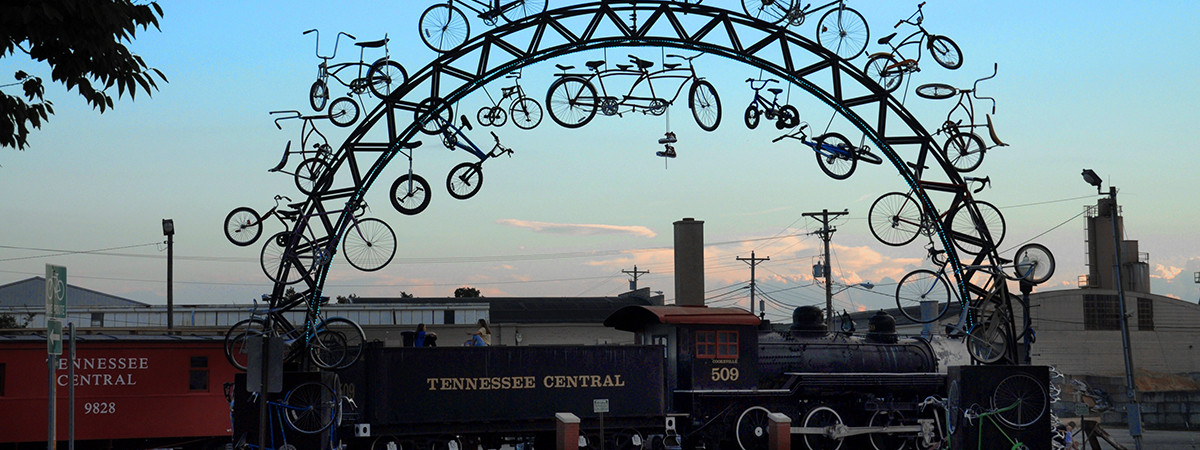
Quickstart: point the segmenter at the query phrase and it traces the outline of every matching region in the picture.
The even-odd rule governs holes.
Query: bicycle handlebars
[[[972,95],[977,99],[984,100],[984,99],[992,101],[992,114],[995,114],[996,104],[994,97],[979,96],[977,92],[977,86],[979,82],[993,78],[997,75],[998,71],[998,63],[994,63],[993,74],[989,76],[976,80],[973,86],[972,91]]]
[[[978,193],[990,185],[990,176],[981,178],[977,177],[963,177],[964,182],[975,182],[979,183],[979,187],[971,191],[974,193]]]
[[[336,55],[337,48],[340,41],[340,36],[344,35],[352,39],[356,40],[356,37],[345,32],[339,32],[335,39],[335,44],[333,53],[327,57],[319,55],[319,30],[315,29],[306,30],[301,34],[306,35],[315,32],[317,33],[315,47],[315,53],[318,58],[326,60],[333,59]]]

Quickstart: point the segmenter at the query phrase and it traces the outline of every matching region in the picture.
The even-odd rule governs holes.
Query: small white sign
[[[595,413],[609,413],[609,399],[593,399],[593,408]]]

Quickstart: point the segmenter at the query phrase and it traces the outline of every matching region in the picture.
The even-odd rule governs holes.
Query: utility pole
[[[736,259],[740,261],[745,261],[749,264],[751,269],[750,292],[750,311],[752,315],[754,314],[755,286],[755,266],[760,262],[765,261],[769,261],[770,257],[756,258],[753,250],[750,258],[737,257]],[[765,308],[760,306],[760,317],[765,315]]]
[[[830,213],[827,209],[823,209],[821,213],[804,213],[801,215],[817,218],[822,222],[822,230],[816,232],[824,242],[824,255],[823,268],[826,290],[827,329],[833,330],[832,286],[829,259],[830,261],[830,242],[832,234],[836,229],[830,227],[830,222],[832,218],[843,215],[848,214],[848,210]]]
[[[626,270],[622,270],[623,273],[632,275],[632,279],[630,282],[630,291],[637,291],[637,280],[641,274],[646,274],[650,273],[648,270],[644,271],[638,271],[636,264],[632,271]]]

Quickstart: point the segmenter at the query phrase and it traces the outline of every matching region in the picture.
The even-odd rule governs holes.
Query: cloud
[[[1167,280],[1174,280],[1175,277],[1184,270],[1183,268],[1171,266],[1165,266],[1161,264],[1156,264],[1153,277],[1160,278]]]
[[[520,220],[516,219],[501,219],[496,222],[502,225],[529,229],[536,232],[576,236],[597,235],[625,234],[643,237],[652,238],[656,236],[655,232],[644,226],[627,226],[600,224],[567,224]]]

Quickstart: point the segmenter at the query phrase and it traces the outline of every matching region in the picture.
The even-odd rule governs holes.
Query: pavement
[[[1143,430],[1141,449],[1146,450],[1200,450],[1200,430],[1186,431]],[[1105,431],[1118,443],[1130,450],[1135,450],[1134,440],[1127,428],[1116,428],[1104,427]],[[1112,449],[1113,447],[1101,439],[1101,449]]]

